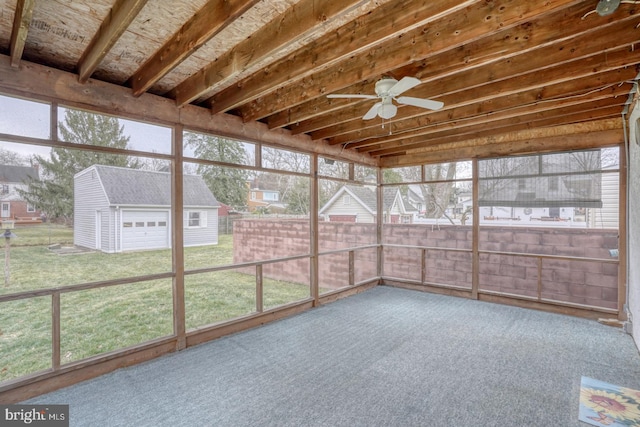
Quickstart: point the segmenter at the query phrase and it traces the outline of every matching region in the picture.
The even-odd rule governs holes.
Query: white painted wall
[[[629,209],[627,234],[629,242],[629,248],[627,256],[628,262],[628,272],[627,285],[629,289],[629,297],[628,304],[631,315],[632,327],[632,334],[636,344],[640,349],[640,263],[637,261],[640,260],[640,147],[640,108],[637,103],[635,108],[631,113],[629,119],[629,126],[630,130],[629,135],[629,165],[628,184],[629,194],[628,201]]]

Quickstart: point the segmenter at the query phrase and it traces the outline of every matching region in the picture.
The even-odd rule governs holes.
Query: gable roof
[[[30,178],[39,179],[38,170],[34,167],[26,166],[4,165],[0,165],[0,182],[7,183],[26,183]]]
[[[319,213],[321,214],[331,206],[343,193],[347,192],[366,209],[373,215],[375,215],[377,211],[377,199],[375,190],[365,186],[343,185],[320,210]],[[391,208],[399,192],[399,189],[395,187],[385,187],[383,190],[383,209],[385,210]],[[399,202],[403,203],[401,198],[398,198]]]
[[[94,169],[98,175],[110,204],[118,205],[171,206],[171,174],[169,173],[101,165],[94,165],[78,174]],[[184,206],[219,207],[220,204],[207,186],[202,177],[198,175],[184,175]]]

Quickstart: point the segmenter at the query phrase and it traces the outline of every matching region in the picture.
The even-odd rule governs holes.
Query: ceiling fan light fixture
[[[378,114],[381,118],[385,119],[389,119],[393,117],[397,114],[397,106],[389,102],[390,103],[381,103],[383,104],[378,107]]]
[[[600,0],[596,8],[596,12],[601,16],[606,16],[611,14],[615,12],[618,8],[620,6],[621,0]]]

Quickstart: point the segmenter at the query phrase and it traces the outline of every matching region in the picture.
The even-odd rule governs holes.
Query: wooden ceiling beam
[[[615,86],[588,96],[568,97],[547,102],[538,102],[530,104],[518,104],[514,107],[491,113],[467,117],[461,120],[439,121],[430,126],[419,128],[415,131],[392,135],[392,136],[366,140],[369,144],[365,146],[350,146],[350,148],[358,148],[360,152],[364,152],[397,147],[396,141],[416,141],[436,135],[446,135],[452,132],[456,134],[465,134],[468,128],[478,129],[478,127],[495,126],[495,123],[510,123],[515,124],[520,123],[523,117],[530,117],[534,114],[546,115],[550,111],[553,115],[559,109],[567,109],[571,107],[579,107],[584,111],[619,103],[628,93],[630,86],[621,87]]]
[[[573,133],[557,136],[549,136],[537,137],[535,131],[527,131],[531,136],[507,143],[495,143],[492,138],[477,139],[466,141],[461,141],[454,147],[441,147],[428,152],[414,153],[403,156],[381,157],[380,166],[385,168],[400,167],[469,159],[474,158],[487,158],[520,154],[553,152],[563,150],[577,150],[598,148],[619,145],[624,139],[622,124],[616,129],[610,129],[585,133]]]
[[[454,48],[460,49],[464,44],[471,43],[497,31],[503,31],[528,22],[537,17],[544,16],[563,7],[571,6],[577,2],[565,1],[563,2],[548,2],[543,5],[523,2],[509,5],[485,2],[468,7],[462,12],[434,21],[427,25],[415,29],[376,48],[351,57],[345,62],[313,75],[299,83],[278,90],[264,99],[256,99],[240,108],[240,114],[244,120],[257,120],[323,95],[350,86],[355,78],[359,80],[376,78],[385,73]],[[542,38],[547,36],[538,28]],[[365,93],[373,93],[372,87]],[[557,33],[558,29],[554,27],[553,32]]]
[[[462,91],[442,98],[448,111],[463,106],[491,100],[497,97],[514,94],[539,88],[543,85],[549,86],[597,75],[618,69],[624,69],[621,81],[632,78],[637,72],[634,68],[624,67],[630,60],[640,62],[640,50],[630,51],[631,47],[603,53],[586,58],[581,58],[565,64],[550,68],[532,71],[531,73]],[[377,128],[358,130],[349,134],[344,134],[332,137],[327,133],[340,131],[344,125],[338,125],[336,131],[331,130],[311,133],[312,139],[327,139],[330,144],[341,144],[347,141],[368,139],[371,135],[380,135]],[[403,107],[398,116],[397,123],[403,120],[410,120],[406,128],[416,124],[412,117],[429,116],[434,114],[415,107]],[[429,98],[428,94],[418,91],[418,96]],[[360,116],[356,116],[355,121],[362,121]],[[427,87],[424,91],[431,89]]]
[[[256,4],[260,0],[210,0],[199,10],[158,50],[141,66],[129,80],[128,84],[132,87],[134,96],[139,96],[168,73],[209,40],[232,23],[244,13]]]
[[[360,52],[369,51],[377,45],[395,37],[401,37],[410,30],[422,26],[439,18],[459,11],[468,5],[481,2],[477,0],[456,1],[452,0],[429,1],[425,0],[399,0],[385,3],[371,12],[316,40],[251,76],[244,79],[237,84],[216,94],[206,102],[211,103],[213,113],[227,111],[273,91],[281,85],[294,83],[317,71],[352,57]]]
[[[522,91],[501,95],[499,85],[489,85],[485,88],[478,88],[471,90],[466,99],[461,99],[459,104],[454,104],[448,109],[427,114],[421,114],[405,120],[387,124],[387,130],[386,134],[401,135],[421,129],[426,131],[430,127],[444,123],[462,122],[477,116],[488,116],[498,114],[504,111],[523,106],[530,108],[538,106],[542,108],[552,102],[557,102],[567,98],[588,100],[597,97],[608,96],[612,97],[629,90],[631,86],[625,82],[634,77],[635,70],[628,68],[619,68],[596,74],[587,74],[546,86],[532,87],[523,87]],[[350,135],[344,135],[328,140],[329,145],[342,144],[348,141],[358,141],[352,146],[361,147],[378,143],[381,134],[380,130],[376,133],[367,128],[361,132],[356,132]]]
[[[78,78],[81,83],[85,83],[90,77],[113,46],[142,9],[148,0],[117,0],[112,7],[79,60],[77,65],[78,73]]]
[[[23,60],[19,70],[10,66],[10,57],[0,54],[0,93],[9,94],[50,102],[54,101],[67,106],[165,126],[182,125],[187,129],[197,132],[203,132],[250,142],[260,142],[280,147],[308,152],[360,163],[375,167],[378,161],[365,154],[317,143],[302,135],[294,136],[284,129],[269,130],[265,124],[255,122],[244,124],[238,117],[227,114],[211,115],[209,109],[191,105],[178,109],[174,101],[154,94],[146,93],[137,98],[132,96],[129,88],[97,80],[92,81],[89,85],[78,82],[76,74],[33,63]]]
[[[35,0],[18,0],[16,6],[10,42],[10,49],[11,67],[19,67],[27,37],[29,27],[32,17]]]
[[[521,118],[514,124],[512,119],[495,122],[490,125],[479,125],[474,128],[468,128],[462,133],[453,133],[412,138],[400,141],[392,148],[387,148],[378,150],[356,151],[368,154],[374,157],[386,156],[401,153],[405,153],[409,150],[435,144],[459,141],[464,139],[486,137],[501,133],[519,131],[541,127],[556,126],[593,120],[598,120],[620,116],[624,102],[620,100],[616,103],[598,101],[599,108],[593,108],[587,111],[580,108],[570,107],[535,114]]]
[[[204,68],[200,70],[180,84],[170,92],[168,96],[175,98],[178,106],[182,106],[214,90],[231,77],[255,65],[265,58],[282,49],[302,39],[307,34],[317,28],[318,24],[333,19],[350,10],[361,6],[366,0],[302,0],[289,8],[280,16],[270,22],[251,36],[228,51]],[[215,104],[213,108],[214,113],[222,111]]]
[[[511,111],[511,109],[516,109],[520,106],[529,104],[534,107],[539,104],[536,100],[536,94],[548,89],[544,88],[539,91],[535,90],[520,94],[510,95],[496,99],[492,101],[485,101],[476,106],[480,109],[484,109],[485,106],[488,111],[485,113],[478,113],[483,117],[488,117],[495,114],[501,114],[505,111]],[[353,149],[367,147],[374,145],[378,146],[399,139],[407,138],[412,135],[408,133],[396,133],[391,128],[387,138],[374,138],[366,139],[361,141],[349,142],[349,148]],[[610,95],[616,93],[623,93],[628,88],[608,87],[605,88],[599,87],[594,89]],[[565,96],[569,98],[578,98],[586,95],[585,91],[572,93],[567,92]],[[506,106],[501,110],[498,109],[494,110],[490,109],[493,105],[497,106],[504,102]],[[591,81],[587,79],[582,79],[581,83]],[[475,105],[471,105],[467,107],[462,107],[473,109]],[[437,123],[434,119],[428,126]],[[560,87],[565,87],[568,83],[563,83]],[[467,117],[474,119],[473,115]]]
[[[623,125],[622,116],[617,116],[616,118],[612,118],[596,120],[585,122],[575,123],[517,131],[502,133],[485,137],[446,143],[433,144],[423,147],[405,150],[409,154],[422,154],[436,151],[453,150],[462,148],[493,144],[510,144],[524,141],[530,139],[537,139],[595,133],[612,130],[622,132]]]
[[[559,37],[569,34],[575,35],[567,39],[535,49],[524,49],[521,43],[514,44],[511,49],[508,42],[502,44],[507,51],[503,53],[508,57],[497,61],[492,60],[487,63],[477,59],[471,67],[464,65],[466,53],[460,53],[455,49],[433,57],[424,62],[406,67],[398,75],[416,75],[423,80],[422,86],[411,91],[412,96],[420,91],[425,92],[426,97],[441,97],[447,94],[492,82],[546,68],[581,58],[585,58],[598,52],[630,46],[638,37],[638,31],[633,29],[640,21],[640,16],[631,16],[615,23],[576,35],[574,30],[559,34]],[[293,134],[314,132],[329,126],[343,133],[360,130],[373,124],[363,123],[361,119],[372,103],[353,103],[348,109],[342,110],[335,108],[331,109],[325,115],[315,119],[298,121],[303,118],[300,110],[287,121],[296,119],[296,125],[291,127]],[[464,51],[477,56],[494,47],[498,38],[491,36],[486,45],[483,40],[473,43],[473,47],[466,46]],[[529,33],[521,33],[519,28],[501,37],[509,40],[517,38],[524,39],[533,43],[538,41],[539,34],[529,37]],[[302,104],[299,108],[308,108],[312,110],[311,114],[327,105],[327,101],[337,101],[321,97],[309,103]],[[426,62],[438,64],[438,69],[420,73],[419,69],[424,68]],[[327,133],[319,133],[318,138],[328,138],[334,135]],[[562,26],[560,21],[552,21],[552,28]],[[273,128],[274,123],[268,118],[269,125]],[[555,37],[550,35],[551,41]],[[354,121],[343,125],[350,120]]]

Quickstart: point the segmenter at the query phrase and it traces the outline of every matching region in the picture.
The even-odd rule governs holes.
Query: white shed
[[[109,253],[149,249],[171,248],[171,182],[169,173],[100,165],[94,165],[74,175],[74,245],[100,250]],[[212,245],[218,243],[218,209],[220,205],[200,175],[184,175],[184,246]]]

